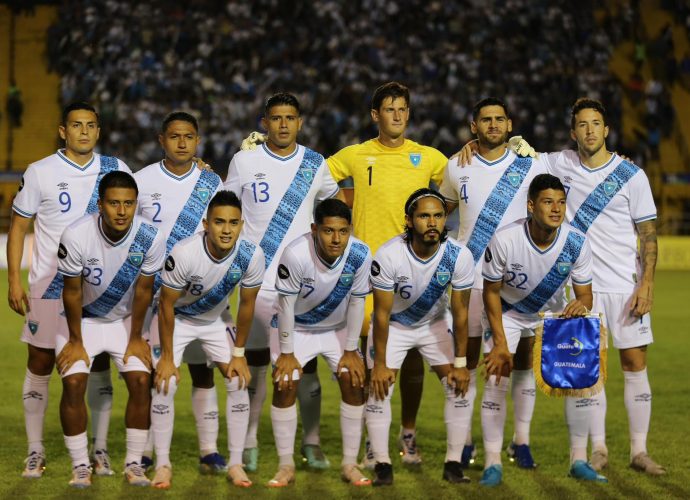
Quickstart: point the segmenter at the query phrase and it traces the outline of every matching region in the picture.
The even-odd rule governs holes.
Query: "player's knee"
[[[138,395],[144,394],[145,395],[150,395],[151,377],[149,373],[141,371],[137,371],[133,372],[129,372],[127,375],[127,384],[129,389],[131,393],[135,393]]]
[[[43,376],[51,374],[55,364],[55,351],[51,349],[38,348],[34,346],[29,345],[28,352],[27,368],[35,375]]]
[[[246,350],[245,354],[248,366],[266,366],[270,364],[270,349],[260,349],[258,350]]]
[[[87,383],[87,374],[78,373],[64,377],[62,380],[63,388],[63,399],[71,403],[78,401],[83,402]]]
[[[632,372],[645,370],[646,366],[646,354],[647,346],[643,346],[626,349],[620,351],[620,357],[621,367],[623,371],[628,371]]]
[[[209,389],[214,387],[214,378],[213,371],[204,364],[189,364],[188,367],[193,386],[198,388]]]
[[[315,357],[304,365],[302,369],[304,375],[305,374],[311,374],[316,373],[317,369],[317,358]]]
[[[287,408],[292,406],[296,403],[297,395],[297,390],[299,382],[298,380],[293,381],[292,388],[283,388],[281,391],[277,390],[277,384],[273,394],[272,403],[274,407],[281,408]]]
[[[340,376],[342,399],[344,403],[354,406],[361,406],[365,400],[363,387],[354,387],[352,386],[350,374],[343,372]]]

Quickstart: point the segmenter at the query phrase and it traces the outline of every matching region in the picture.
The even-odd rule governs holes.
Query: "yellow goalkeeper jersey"
[[[338,182],[352,176],[354,187],[353,222],[355,236],[363,240],[370,247],[372,254],[385,242],[403,231],[404,221],[404,204],[411,193],[417,189],[429,186],[431,181],[440,185],[443,178],[443,172],[448,160],[439,150],[406,139],[401,147],[395,148],[386,147],[375,138],[363,143],[347,147],[341,150],[327,160],[332,176]]]

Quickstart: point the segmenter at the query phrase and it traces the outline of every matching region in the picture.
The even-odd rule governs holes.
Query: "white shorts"
[[[630,306],[632,294],[609,293],[603,292],[593,292],[593,311],[604,314],[604,323],[611,333],[614,347],[618,349],[624,349],[649,345],[654,341],[651,327],[651,317],[649,313],[641,317],[631,313]]]
[[[453,364],[455,351],[452,330],[452,320],[450,314],[447,310],[442,318],[424,326],[413,328],[404,327],[396,323],[390,323],[386,348],[386,366],[391,369],[400,369],[402,364],[410,349],[416,348],[423,358],[431,366]],[[367,353],[367,365],[369,369],[373,368],[374,354],[374,344],[373,335],[370,331]]]
[[[51,299],[29,298],[30,309],[26,314],[26,318],[21,337],[21,341],[38,348],[55,349],[56,345],[56,337],[59,330],[67,330],[66,318],[61,314],[63,311],[63,301],[60,299]]]
[[[95,357],[104,352],[108,353],[115,363],[119,372],[128,372],[137,371],[150,373],[150,371],[141,360],[135,357],[130,357],[125,365],[123,359],[128,344],[130,333],[130,317],[123,320],[117,320],[109,322],[100,322],[89,319],[83,319],[81,323],[83,345],[92,364]],[[63,378],[67,376],[79,373],[90,373],[90,368],[81,360],[72,365],[66,373],[60,374]],[[68,328],[64,328],[59,331],[56,337],[56,353],[60,353],[69,340]]]
[[[271,333],[271,324],[273,316],[278,313],[278,293],[275,291],[270,291],[261,289],[257,296],[255,305],[254,316],[246,346],[246,350],[260,350],[267,349],[271,346],[269,340]]]
[[[482,337],[484,330],[482,326],[481,320],[484,313],[484,307],[482,294],[484,290],[472,288],[470,298],[468,316],[468,337]]]
[[[515,354],[519,342],[521,338],[533,337],[535,335],[534,331],[538,325],[538,321],[531,319],[518,319],[514,317],[503,314],[502,319],[502,323],[509,350],[511,354]],[[482,323],[484,330],[484,353],[489,353],[494,346],[493,337],[489,324],[488,319],[484,313],[482,319]]]
[[[298,331],[294,331],[293,338],[294,355],[302,367],[320,354],[326,360],[331,372],[335,373],[339,362],[344,352],[347,332],[345,328],[340,330],[331,330],[317,333],[313,332]],[[273,329],[270,339],[271,359],[274,365],[280,354],[279,337],[277,329]]]
[[[173,360],[176,367],[181,365],[183,358],[187,358],[189,348],[193,346],[201,352],[201,357],[196,364],[205,364],[212,362],[229,363],[231,356],[231,349],[234,344],[234,326],[231,330],[220,318],[213,323],[204,325],[194,324],[176,316],[174,325],[173,342]],[[160,359],[161,352],[160,345],[152,345],[152,357],[154,369]]]

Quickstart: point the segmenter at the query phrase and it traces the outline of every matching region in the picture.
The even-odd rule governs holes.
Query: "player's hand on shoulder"
[[[345,350],[337,366],[337,376],[340,377],[343,369],[346,369],[351,379],[351,383],[352,387],[364,387],[365,381],[365,370],[362,358],[358,351],[349,351]]]
[[[236,376],[239,380],[239,389],[243,389],[248,386],[251,380],[251,376],[245,356],[232,356],[230,361],[227,366],[226,376],[229,380]]]
[[[80,360],[84,361],[88,368],[90,365],[90,359],[81,341],[74,340],[70,340],[65,345],[56,358],[56,362],[59,373],[63,374],[67,372],[74,364]]]
[[[538,154],[530,144],[520,136],[514,136],[508,139],[508,148],[514,152],[517,155],[521,157],[526,157],[537,158]]]
[[[293,374],[296,369],[300,378],[302,374],[302,368],[297,359],[293,353],[281,353],[279,357],[277,358],[273,372],[273,381],[278,384],[278,391],[285,389],[291,390],[293,387]]]
[[[383,363],[375,363],[371,373],[371,390],[373,391],[374,395],[377,400],[383,400],[388,394],[390,386],[395,380],[395,373]]]
[[[214,171],[212,166],[208,164],[202,159],[198,157],[193,157],[192,160],[197,163],[197,168],[200,170],[204,170],[212,172]]]
[[[466,143],[461,150],[454,154],[450,159],[457,158],[457,166],[463,167],[467,166],[471,163],[473,155],[477,152],[479,148],[478,141],[475,139]]]
[[[8,302],[11,309],[17,313],[23,316],[30,311],[30,307],[28,297],[24,289],[20,284],[18,285],[10,283],[8,293]]]
[[[178,384],[180,380],[180,373],[172,359],[166,356],[167,357],[161,357],[156,367],[155,378],[154,383],[159,393],[162,392],[167,396],[170,385],[170,379],[174,376]]]
[[[242,141],[240,149],[243,151],[252,150],[256,149],[257,145],[266,142],[268,136],[257,131],[253,131]]]
[[[135,357],[138,359],[150,370],[152,369],[151,349],[148,343],[140,336],[135,336],[129,340],[126,351],[123,358],[123,363],[126,365],[130,357]]]
[[[469,371],[466,367],[460,368],[451,367],[451,369],[447,376],[447,381],[448,385],[452,387],[455,391],[456,396],[462,395],[463,396],[467,393],[469,386],[470,376]]]

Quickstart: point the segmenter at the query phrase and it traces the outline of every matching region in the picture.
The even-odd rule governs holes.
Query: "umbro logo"
[[[59,190],[64,190],[68,189],[68,183],[62,182],[60,183],[58,183],[57,186]]]
[[[87,263],[90,265],[95,265],[99,264],[100,260],[97,258],[91,258],[87,260]]]
[[[589,398],[583,398],[585,399],[580,399],[575,402],[577,408],[589,407],[594,406],[598,406],[598,402],[596,400]]]
[[[460,183],[465,183],[469,181],[469,177],[467,176],[462,176],[464,177],[460,177],[459,180]]]
[[[259,180],[267,178],[265,173],[257,173],[254,175],[255,179]]]
[[[536,396],[536,389],[525,389],[521,391],[522,395],[529,396]]]
[[[367,404],[365,410],[367,413],[371,413],[382,414],[383,410],[382,406],[373,404]]]
[[[110,384],[109,386],[105,386],[101,387],[98,389],[99,395],[108,395],[112,396],[113,394],[113,388]]]
[[[207,420],[218,420],[219,414],[219,412],[217,411],[212,411],[204,413],[204,419]]]
[[[247,404],[241,403],[239,404],[233,405],[232,408],[231,412],[235,413],[239,413],[249,411],[249,405]]]
[[[30,391],[26,393],[24,393],[23,398],[24,400],[31,399],[36,399],[40,401],[42,401],[44,398],[42,394],[36,391]]]
[[[160,193],[152,193],[151,196],[152,200],[157,201],[161,199],[162,198],[162,194]]]
[[[500,411],[501,405],[497,403],[489,401],[483,401],[482,404],[482,409],[486,409],[492,411]]]
[[[518,263],[514,263],[512,264],[511,265],[511,269],[515,271],[517,271],[522,270],[524,266],[522,264]]]
[[[466,399],[462,399],[464,400],[455,401],[454,406],[454,408],[467,408],[471,405],[469,405],[469,401]]]
[[[199,282],[203,280],[203,277],[197,275],[193,275],[190,277],[190,281],[195,282]]]
[[[169,413],[169,409],[168,405],[156,404],[157,405],[152,405],[152,412],[156,414],[162,415],[167,414]]]
[[[652,397],[651,393],[644,393],[636,395],[635,394],[634,400],[637,402],[647,402],[651,401]]]
[[[405,283],[409,281],[409,277],[403,276],[399,276],[397,279],[398,282],[401,283]]]
[[[563,179],[564,182],[568,184],[572,183],[573,181],[572,177],[568,176],[564,176]]]

